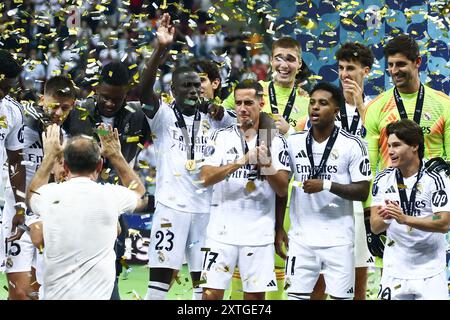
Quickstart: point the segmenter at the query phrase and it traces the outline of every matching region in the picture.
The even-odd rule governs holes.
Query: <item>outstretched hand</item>
[[[109,159],[110,158],[121,154],[121,147],[119,138],[119,134],[117,128],[113,129],[111,125],[106,126],[103,123],[99,125],[98,129],[102,131],[102,134],[99,134],[99,136],[101,147],[101,152],[102,156]]]
[[[171,18],[169,14],[165,12],[159,21],[159,26],[156,32],[158,42],[160,45],[167,46],[174,42],[175,27],[171,25],[170,24]]]
[[[54,158],[58,158],[62,155],[63,151],[63,148],[61,144],[60,135],[60,128],[57,124],[53,124],[49,126],[48,126],[45,132],[42,133],[44,155],[48,155],[54,157]]]

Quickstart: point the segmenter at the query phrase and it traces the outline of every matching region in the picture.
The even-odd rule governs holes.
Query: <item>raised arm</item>
[[[137,205],[135,211],[139,211],[145,208],[148,200],[146,196],[145,197],[146,190],[141,180],[135,172],[129,165],[121,153],[121,149],[118,131],[115,127],[113,132],[111,125],[109,128],[108,133],[100,135],[101,149],[103,156],[109,159],[118,176],[121,181],[123,186],[127,187],[133,191],[140,197]],[[106,130],[102,124],[99,128],[103,130]]]
[[[146,63],[142,74],[140,88],[140,100],[142,104],[150,106],[142,108],[144,112],[148,117],[153,118],[159,107],[159,96],[155,93],[154,88],[158,67],[162,64],[167,47],[173,42],[174,38],[175,28],[170,25],[170,15],[166,12],[159,22],[159,26],[156,33],[156,44],[151,56]]]
[[[63,149],[61,145],[60,138],[60,128],[57,124],[53,124],[46,128],[48,129],[42,135],[43,142],[44,156],[41,164],[32,179],[26,194],[26,202],[29,207],[30,200],[34,192],[44,185],[48,184],[50,175],[57,159],[62,155]]]

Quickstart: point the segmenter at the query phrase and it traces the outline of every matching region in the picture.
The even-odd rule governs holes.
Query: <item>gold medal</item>
[[[188,160],[186,163],[185,168],[189,171],[194,171],[196,167],[196,165],[195,160]]]
[[[251,181],[248,181],[245,187],[245,190],[249,193],[253,192],[256,188],[255,182],[253,180],[249,180]]]

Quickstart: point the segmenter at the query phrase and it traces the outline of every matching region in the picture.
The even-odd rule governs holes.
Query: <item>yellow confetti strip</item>
[[[292,186],[295,187],[302,187],[302,182],[298,181],[293,181]]]
[[[132,137],[127,137],[126,141],[127,143],[138,142],[139,140],[139,136],[130,136]]]

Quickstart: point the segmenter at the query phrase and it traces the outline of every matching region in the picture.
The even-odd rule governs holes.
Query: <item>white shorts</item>
[[[179,211],[168,207],[158,203],[153,217],[148,254],[149,259],[148,264],[150,268],[168,268],[176,270],[180,269],[185,260],[185,256],[188,263],[190,272],[201,272],[203,253],[200,249],[204,247],[207,227],[209,220],[209,213],[192,213]]]
[[[3,221],[2,226],[2,233],[0,249],[2,252],[1,256],[3,259],[1,264],[4,265],[4,270],[6,273],[25,272],[30,272],[36,255],[38,251],[31,241],[29,233],[25,232],[20,239],[12,242],[7,241],[7,239],[11,233],[11,221]]]
[[[321,272],[323,274],[326,286],[325,292],[330,295],[337,298],[353,298],[354,294],[354,285],[355,277],[353,244],[330,247],[313,247],[290,240],[285,272],[285,284],[286,292],[291,293],[300,293],[311,294]]]
[[[364,215],[363,208],[361,202],[357,202],[353,202],[354,207],[355,227],[355,245],[354,249],[355,255],[355,268],[363,267],[367,267],[374,264],[374,260],[371,256],[370,252],[367,245],[366,237],[366,233],[364,221]]]
[[[380,283],[380,288],[378,294],[378,299],[383,300],[449,300],[448,292],[447,277],[447,272],[444,271],[432,277],[419,279],[401,279],[390,276],[383,273]]]
[[[224,290],[228,289],[235,267],[238,266],[242,282],[243,292],[268,292],[277,290],[277,283],[274,268],[274,256],[275,252],[273,244],[258,246],[239,246],[222,243],[209,238],[207,238],[204,250],[203,269],[201,279],[203,283],[200,287],[215,289],[220,289]]]

